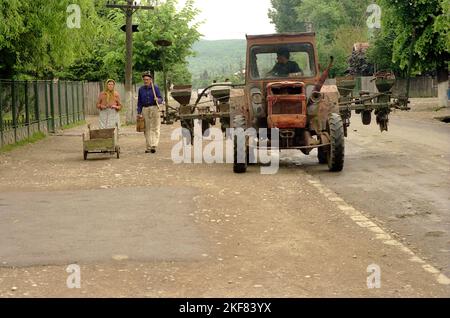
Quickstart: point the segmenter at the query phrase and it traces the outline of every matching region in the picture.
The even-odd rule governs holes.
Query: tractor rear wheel
[[[344,166],[345,148],[345,138],[343,121],[340,115],[332,113],[329,117],[327,126],[330,137],[330,146],[329,150],[327,154],[328,158],[328,164],[330,171],[334,172],[338,172],[342,171]]]
[[[245,139],[244,147],[239,147],[238,136],[233,136],[234,144],[233,168],[234,173],[241,174],[247,172],[247,165],[248,161],[247,159],[248,147]],[[246,128],[246,118],[242,115],[236,115],[233,120],[233,128],[237,129],[241,128],[245,130]],[[240,153],[244,150],[244,154]],[[243,164],[242,161],[246,161]]]

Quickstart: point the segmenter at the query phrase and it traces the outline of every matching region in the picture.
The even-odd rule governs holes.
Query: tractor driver
[[[303,76],[303,71],[295,61],[290,61],[290,53],[288,49],[282,46],[277,52],[277,62],[272,70],[267,74],[268,76],[283,77],[287,77],[293,73],[301,73]]]

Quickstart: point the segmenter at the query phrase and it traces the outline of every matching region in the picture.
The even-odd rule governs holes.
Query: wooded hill
[[[214,80],[218,80],[219,81],[230,77],[241,69],[245,68],[246,40],[200,40],[194,44],[193,49],[196,52],[196,56],[188,58],[189,66],[189,70],[192,74],[194,87],[202,87],[210,83]]]

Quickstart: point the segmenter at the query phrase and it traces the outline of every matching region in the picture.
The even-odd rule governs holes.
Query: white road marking
[[[361,212],[356,209],[346,202],[335,193],[322,184],[320,181],[309,176],[309,183],[313,186],[331,202],[335,203],[340,210],[359,226],[367,229],[375,234],[376,234],[376,239],[381,241],[387,245],[397,247],[403,252],[412,257],[408,260],[411,262],[422,264],[422,268],[427,272],[433,275],[438,283],[444,285],[450,285],[450,279],[433,266],[428,264],[400,242],[396,240],[378,225],[373,222]]]

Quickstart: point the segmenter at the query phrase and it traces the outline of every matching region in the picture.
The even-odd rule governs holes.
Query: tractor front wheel
[[[327,154],[328,158],[328,165],[331,172],[338,172],[342,171],[344,167],[345,147],[345,137],[343,121],[340,115],[336,114],[330,114],[328,121],[327,127],[330,138],[330,146],[329,150]]]
[[[233,172],[237,174],[247,173],[247,154],[248,150],[247,147],[243,147],[243,149],[238,149],[240,148],[237,141],[237,137],[234,137],[234,157]],[[246,163],[242,163],[242,160],[239,159],[242,158],[242,154],[238,155],[239,150],[240,151],[244,151],[247,153],[243,154],[243,158],[245,158]]]

